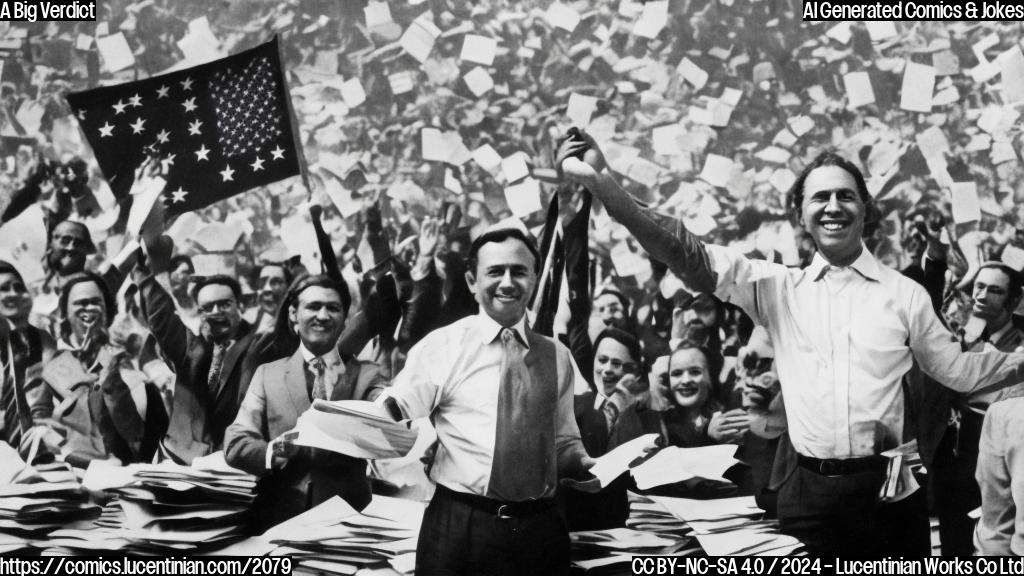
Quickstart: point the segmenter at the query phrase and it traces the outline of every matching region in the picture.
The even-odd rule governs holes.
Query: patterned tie
[[[525,349],[520,343],[514,330],[504,327],[500,334],[503,352],[500,368],[500,386],[497,407],[497,421],[494,454],[488,492],[489,497],[504,501],[520,501],[543,496],[547,488],[548,475],[551,434],[545,434],[531,415],[537,407],[531,404],[530,394],[531,376],[525,362]],[[545,410],[554,410],[553,406],[538,407]]]
[[[326,367],[324,360],[319,357],[315,357],[309,364],[309,369],[314,375],[314,381],[312,395],[313,399],[327,400],[326,379],[325,377]]]
[[[22,430],[22,420],[18,404],[16,372],[19,364],[23,364],[20,369],[24,370],[24,362],[27,355],[28,345],[20,334],[12,332],[9,344],[3,353],[0,377],[0,417],[0,431],[3,435],[0,440],[6,439],[9,444],[16,449],[19,447],[24,430]]]
[[[225,342],[215,343],[210,368],[208,375],[208,386],[210,390],[216,390],[219,386],[222,374],[225,352],[229,345]]]

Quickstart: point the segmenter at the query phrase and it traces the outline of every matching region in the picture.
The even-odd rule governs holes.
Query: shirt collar
[[[343,365],[343,363],[339,353],[336,347],[332,347],[329,352],[319,357],[323,359],[324,363],[329,366]],[[299,349],[305,362],[309,363],[318,356],[310,352],[300,341]]]
[[[875,281],[879,281],[879,265],[877,261],[864,244],[862,242],[862,249],[860,255],[849,267],[856,271],[862,276],[869,280]],[[826,271],[833,267],[821,254],[820,252],[816,252],[811,263],[807,268],[807,273],[815,282],[823,278]]]
[[[1005,323],[1003,327],[993,333],[989,334],[989,341],[994,345],[1013,327],[1013,323],[1012,319]]]
[[[496,340],[499,336],[503,327],[483,312],[477,314],[477,321],[480,331],[481,338],[483,344],[488,344]],[[521,342],[528,350],[529,346],[529,342],[526,337],[526,318],[525,315],[512,327],[516,332]]]

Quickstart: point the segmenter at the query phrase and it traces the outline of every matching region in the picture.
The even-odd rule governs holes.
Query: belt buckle
[[[819,474],[827,476],[833,476],[841,474],[841,463],[830,459],[824,459],[819,462]]]
[[[499,507],[496,513],[496,519],[512,519],[513,516],[506,514],[506,510],[509,506],[509,504],[503,504],[499,506]]]

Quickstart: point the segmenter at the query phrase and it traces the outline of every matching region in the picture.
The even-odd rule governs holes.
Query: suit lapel
[[[355,386],[359,371],[359,362],[353,359],[343,363],[346,371],[341,376],[334,384],[330,400],[347,400],[354,399],[354,394]]]
[[[297,350],[289,359],[285,366],[284,381],[284,385],[287,390],[287,394],[298,415],[304,412],[311,406],[307,390],[304,361],[302,357],[301,352]]]
[[[1011,352],[1021,344],[1021,333],[1015,327],[1011,326],[994,345],[998,350]]]

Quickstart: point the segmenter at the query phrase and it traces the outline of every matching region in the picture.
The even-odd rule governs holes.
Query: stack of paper
[[[0,486],[0,531],[12,536],[30,538],[43,538],[53,531],[66,526],[83,522],[87,525],[100,515],[101,508],[89,502],[88,494],[83,490],[78,482],[73,480],[69,482],[42,482],[31,484],[12,484]]]
[[[357,512],[338,496],[328,500],[318,506],[267,531],[260,539],[276,546],[273,555],[291,555],[299,571],[326,574],[353,574],[363,567],[388,563],[397,571],[403,573],[411,572],[414,566],[416,543],[425,505],[419,502],[375,495],[371,503],[361,512]]]
[[[299,433],[294,443],[300,445],[328,450],[359,458],[373,459],[402,457],[409,452],[415,443],[418,434],[405,422],[396,422],[373,402],[346,400],[329,402],[316,399],[311,408],[299,417],[295,429]]]
[[[711,556],[740,555],[786,555],[796,553],[803,545],[795,538],[779,533],[777,522],[763,519],[764,511],[758,508],[752,496],[706,500],[662,497],[655,496],[650,498],[680,520],[685,522],[705,552]]]
[[[189,553],[222,547],[238,539],[244,533],[245,517],[250,505],[255,499],[256,477],[227,466],[221,456],[201,459],[192,468],[169,463],[132,465],[125,467],[114,467],[96,461],[87,471],[82,485],[91,490],[105,491],[117,496],[117,501],[103,511],[103,516],[89,529],[58,530],[50,535],[56,540],[48,544],[74,550],[125,550],[141,553]]]
[[[736,446],[726,444],[695,448],[666,447],[645,462],[631,469],[631,473],[635,479],[638,489],[645,490],[658,486],[699,478],[729,482],[723,475],[728,469],[739,462],[734,457]]]

